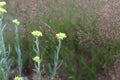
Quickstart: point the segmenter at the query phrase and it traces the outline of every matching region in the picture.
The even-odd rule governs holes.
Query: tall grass
[[[97,14],[101,6],[104,6],[99,2],[90,1],[86,0],[87,1],[81,0],[51,0],[53,1],[46,0],[43,2],[39,0],[33,1],[26,0],[24,4],[19,1],[16,9],[18,13],[16,13],[20,18],[21,20],[24,19],[22,23],[21,33],[25,35],[20,37],[24,39],[23,41],[21,40],[22,45],[21,46],[25,54],[24,59],[23,66],[32,54],[33,56],[35,52],[25,47],[32,47],[32,45],[28,44],[33,42],[31,42],[32,38],[29,35],[30,32],[36,29],[38,29],[44,32],[44,39],[41,40],[42,45],[44,42],[45,46],[40,48],[44,51],[40,51],[43,56],[43,58],[47,59],[47,60],[43,62],[46,63],[51,62],[52,58],[51,54],[53,54],[53,50],[55,49],[54,45],[56,44],[55,39],[54,37],[53,39],[54,33],[55,33],[59,31],[67,33],[68,37],[63,44],[64,44],[62,48],[61,47],[61,52],[64,53],[59,56],[64,59],[64,64],[59,71],[58,75],[62,78],[64,78],[68,80],[97,80],[102,72],[100,71],[104,72],[105,67],[110,67],[114,61],[113,56],[114,55],[119,53],[120,51],[120,42],[114,43],[114,41],[111,45],[111,41],[110,39],[107,43],[106,40],[102,38],[104,35],[101,37],[97,23],[98,24],[99,23],[98,16]],[[34,4],[31,7],[33,8],[29,8],[30,4]],[[7,16],[11,15],[10,16],[14,14],[13,12]],[[15,10],[15,8],[10,8],[11,10]],[[29,57],[27,57],[29,52]],[[31,60],[30,62],[32,64],[33,64]],[[20,5],[24,5],[25,6],[20,6]],[[45,68],[47,68],[46,66],[45,64]]]

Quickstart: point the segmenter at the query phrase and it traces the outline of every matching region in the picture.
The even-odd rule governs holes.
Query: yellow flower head
[[[42,33],[39,31],[33,31],[31,34],[36,37],[42,36]]]
[[[23,77],[15,77],[14,80],[23,80]]]
[[[36,62],[39,62],[40,61],[40,57],[38,56],[36,56],[32,59]]]
[[[66,34],[65,33],[61,33],[61,32],[57,34],[56,35],[57,39],[64,40],[62,39],[66,38]]]
[[[0,14],[2,14],[7,13],[6,9],[0,7]]]
[[[0,7],[2,7],[6,5],[6,2],[2,1],[1,3],[0,1]]]
[[[20,23],[17,19],[12,20],[13,23],[18,26]]]

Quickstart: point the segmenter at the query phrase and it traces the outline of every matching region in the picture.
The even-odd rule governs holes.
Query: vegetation
[[[0,5],[0,16],[1,14],[0,23],[0,48],[1,52],[0,61],[0,74],[4,76],[0,76],[0,80],[23,80],[21,79],[28,80],[45,80],[43,79],[51,80],[55,80],[59,79],[64,80],[101,80],[101,73],[103,73],[105,68],[110,68],[114,61],[114,56],[120,52],[120,43],[118,38],[115,42],[113,38],[106,38],[106,36],[101,34],[100,28],[98,26],[99,22],[98,13],[99,10],[104,4],[100,2],[98,3],[94,3],[91,1],[84,3],[84,1],[79,2],[79,0],[56,0],[48,1],[36,0],[34,1],[24,0],[22,4],[21,1],[15,2],[14,7],[11,6],[11,2],[6,0],[7,4],[2,2]],[[13,17],[18,18],[20,22],[16,19],[12,21]],[[14,31],[13,24],[10,22],[13,22],[15,27],[15,34]],[[7,6],[5,10],[3,5],[3,4]],[[6,48],[5,46],[9,45],[10,43],[10,47]],[[3,23],[7,23],[4,26]],[[57,32],[61,32],[58,35]],[[8,27],[4,27],[7,25]],[[56,37],[54,37],[55,35],[56,33]],[[113,36],[115,35],[110,35]],[[61,44],[62,41],[62,46]]]

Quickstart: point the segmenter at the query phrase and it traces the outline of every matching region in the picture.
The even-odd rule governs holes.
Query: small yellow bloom
[[[15,77],[14,80],[23,80],[23,77]]]
[[[0,14],[2,14],[7,13],[6,9],[0,7]]]
[[[56,35],[57,39],[64,40],[62,39],[66,38],[66,34],[65,33],[61,33],[61,32],[57,34]]]
[[[0,1],[0,7],[2,7],[6,5],[6,2],[2,1],[1,3]]]
[[[42,32],[38,31],[33,31],[31,34],[36,37],[42,36]]]
[[[19,25],[21,23],[16,19],[12,20],[12,21],[15,25]]]
[[[38,56],[36,56],[32,59],[36,62],[39,62],[40,61],[40,57]]]

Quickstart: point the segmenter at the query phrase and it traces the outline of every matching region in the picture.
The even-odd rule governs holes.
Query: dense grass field
[[[120,21],[119,14],[119,7],[120,1],[116,2],[118,0],[109,0],[111,1],[103,0],[5,0],[7,4],[5,7],[7,11],[2,21],[6,26],[3,33],[5,45],[6,47],[10,45],[11,50],[10,55],[9,57],[11,62],[10,63],[9,79],[3,79],[6,80],[13,80],[14,77],[19,75],[19,71],[20,65],[18,65],[19,61],[17,61],[17,59],[21,59],[22,67],[21,73],[20,77],[24,77],[25,80],[111,80],[109,79],[105,79],[106,76],[110,76],[109,71],[113,66],[115,61],[116,61],[116,57],[115,56],[119,55],[120,51],[120,36],[119,19]],[[21,52],[21,58],[19,58],[18,56],[19,50],[18,53],[15,49],[15,46],[18,46],[16,40],[16,36],[12,20],[16,18],[20,21],[20,25],[18,27],[19,40],[19,44]],[[63,41],[62,39],[62,44],[59,52],[59,47],[60,42],[56,39],[56,34],[60,32],[65,33],[66,37]],[[39,51],[40,48],[40,58],[42,58],[39,66],[36,68],[35,63],[33,59],[36,54],[37,50]],[[40,37],[38,41],[34,41],[38,40],[32,36],[31,32],[35,30],[37,30],[42,32],[42,37]],[[55,75],[52,75],[55,71],[54,70],[56,62],[60,66]],[[38,74],[33,69],[39,69],[40,66],[41,68],[41,72],[42,73]],[[58,51],[59,55],[58,60],[55,57],[55,55]],[[33,45],[37,46],[38,44],[39,49],[35,47],[33,47]],[[41,74],[42,79],[37,79]],[[53,70],[53,72],[51,72],[49,65]],[[51,79],[51,75],[56,79]],[[1,71],[0,74],[2,74]],[[1,75],[0,78],[1,80]]]

